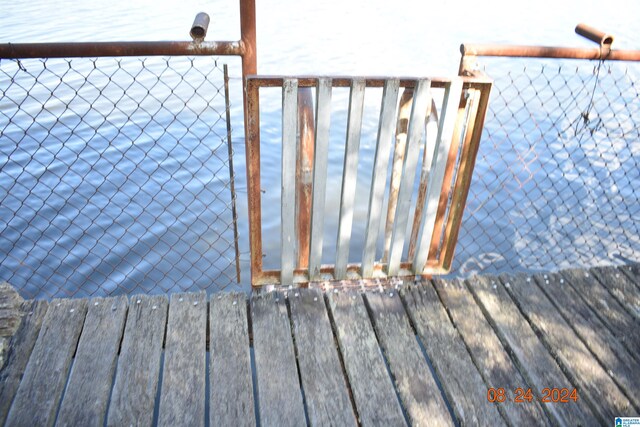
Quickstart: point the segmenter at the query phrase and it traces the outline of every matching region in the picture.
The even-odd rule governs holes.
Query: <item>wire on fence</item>
[[[481,59],[486,71],[495,81],[452,272],[463,275],[479,272],[496,273],[517,270],[552,270],[640,260],[640,123],[639,62],[566,61],[537,59]]]
[[[0,278],[13,284],[27,298],[103,295],[123,293],[161,293],[180,290],[221,289],[235,283],[234,241],[223,78],[222,67],[212,57],[41,59],[0,62],[0,230]]]

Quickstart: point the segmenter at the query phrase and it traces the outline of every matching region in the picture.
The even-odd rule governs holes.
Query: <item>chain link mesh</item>
[[[640,96],[638,84],[640,63],[530,59],[482,59],[486,73],[495,80],[452,271],[462,275],[485,272],[553,270],[570,267],[583,267],[640,260]]]
[[[0,279],[8,281],[27,298],[38,298],[185,291],[222,289],[235,283],[234,243],[222,68],[213,57],[46,59],[0,61]]]

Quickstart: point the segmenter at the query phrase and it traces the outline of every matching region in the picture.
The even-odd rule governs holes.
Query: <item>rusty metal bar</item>
[[[248,218],[250,250],[251,268],[251,283],[255,284],[259,279],[262,268],[262,241],[261,218],[260,153],[259,101],[259,85],[257,80],[247,79],[246,84],[245,121],[246,131],[245,154],[246,158]]]
[[[314,112],[311,88],[300,88],[298,92],[298,127],[299,141],[296,165],[296,198],[297,258],[297,268],[305,269],[309,266],[310,230],[312,199],[315,135]]]
[[[640,61],[640,50],[613,50],[605,46],[601,48],[578,48],[535,46],[511,45],[481,44],[461,44],[460,50],[463,57],[470,56],[522,57],[551,58],[600,60],[603,59],[609,60],[632,61]]]
[[[240,42],[230,41],[218,41],[195,43],[188,41],[159,41],[157,42],[93,42],[71,43],[22,43],[18,44],[12,43],[0,44],[0,58],[7,59],[50,58],[95,57],[157,56],[205,56],[218,55],[222,56],[237,55],[244,55],[244,47]]]
[[[233,161],[232,134],[231,124],[230,109],[229,80],[228,68],[227,63],[223,65],[224,80],[225,102],[227,134],[228,155],[229,165],[230,189],[231,195],[232,214],[234,237],[235,260],[237,283],[240,283],[241,279],[239,252],[238,220],[236,203],[235,180]]]
[[[445,271],[449,271],[457,242],[458,235],[475,165],[488,104],[492,85],[488,83],[484,89],[480,90],[479,96],[479,100],[475,105],[469,116],[476,119],[469,125],[467,130],[468,144],[465,140],[465,147],[462,152],[459,169],[457,173],[449,215],[445,231],[445,236],[444,238],[447,243],[442,249],[439,260],[439,264]]]
[[[583,23],[579,23],[575,28],[575,32],[580,35],[602,46],[607,45],[611,45],[614,40],[614,36],[606,33],[588,25]]]
[[[373,277],[367,278],[360,275],[361,265],[356,263],[351,263],[347,265],[347,273],[350,279],[349,283],[356,283],[361,284],[361,280],[370,280],[385,279],[390,277],[399,278],[416,276],[411,269],[412,265],[408,262],[401,262],[397,275],[389,276],[385,273],[388,264],[382,263],[375,263]],[[294,278],[293,283],[302,287],[308,286],[309,282],[332,283],[336,284],[345,282],[335,278],[335,267],[330,265],[323,265],[320,272],[321,280],[314,280],[310,278],[308,270],[298,269],[294,270]],[[261,272],[253,287],[259,287],[269,285],[280,285],[281,272],[278,270],[266,270]],[[428,267],[422,276],[437,275],[447,274],[449,272],[438,266]]]

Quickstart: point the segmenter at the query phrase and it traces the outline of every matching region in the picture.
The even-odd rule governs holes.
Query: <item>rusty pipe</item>
[[[312,197],[312,191],[315,139],[315,123],[312,90],[308,87],[298,89],[298,126],[299,138],[296,167],[296,218],[298,259],[296,268],[307,269],[309,260],[310,244]]]
[[[524,57],[547,58],[578,59],[599,60],[599,59],[629,61],[640,61],[640,50],[619,50],[595,48],[577,48],[538,46],[508,45],[482,44],[462,44],[460,48],[462,56]]]
[[[95,57],[153,56],[204,56],[217,55],[221,56],[244,55],[243,45],[237,41],[204,42],[197,44],[186,41],[161,41],[157,42],[92,42],[70,43],[26,43],[16,44],[12,43],[0,44],[0,59],[52,58]]]
[[[614,36],[606,33],[588,25],[583,23],[579,23],[575,28],[575,32],[580,35],[602,46],[610,46],[614,40]]]
[[[196,16],[190,30],[190,35],[194,42],[199,43],[203,41],[206,36],[208,28],[210,22],[210,18],[208,14],[204,12],[199,12]]]

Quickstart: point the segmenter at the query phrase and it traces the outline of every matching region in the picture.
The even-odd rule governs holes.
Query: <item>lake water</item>
[[[617,48],[638,49],[637,18],[640,14],[640,3],[632,0],[607,3],[606,9],[597,1],[543,1],[531,3],[459,1],[455,2],[383,1],[307,2],[287,1],[258,1],[258,67],[261,74],[396,75],[420,76],[456,74],[458,65],[460,43],[500,43],[575,46],[592,46],[589,42],[575,35],[573,29],[579,21],[613,32]],[[475,215],[466,222],[467,239],[454,267],[458,274],[502,269],[555,268],[590,259],[602,263],[638,258],[638,229],[640,209],[634,187],[638,180],[637,165],[640,147],[635,143],[621,147],[612,160],[625,164],[604,175],[621,189],[612,196],[609,191],[585,190],[604,178],[594,169],[593,156],[607,157],[596,150],[576,159],[575,146],[559,138],[534,142],[536,150],[526,150],[532,143],[524,141],[523,151],[496,150],[496,146],[483,146],[476,171],[482,178],[471,191],[469,209]],[[235,40],[239,38],[239,11],[234,1],[141,1],[83,2],[38,0],[27,2],[4,2],[0,19],[0,43],[139,40],[186,40],[193,17],[202,10],[210,14],[211,22],[207,40]],[[278,239],[279,220],[278,198],[279,176],[278,114],[267,112],[263,119],[262,173],[264,196],[265,267],[278,267]],[[232,82],[232,118],[239,206],[240,245],[243,274],[242,288],[248,288],[248,251],[239,60],[229,59]],[[19,254],[28,252],[34,242],[10,237],[5,228],[3,244],[13,244],[0,252],[15,254],[0,263],[0,277],[26,290],[28,277],[11,273],[21,263]],[[562,210],[564,205],[549,206],[547,202],[554,197],[567,199],[576,194],[593,201],[594,206],[605,199],[615,206],[609,212],[585,208],[579,216]],[[190,284],[158,287],[133,286],[129,291],[161,291],[198,288],[206,274],[191,278],[160,271],[143,275],[146,280],[191,280]],[[365,125],[361,147],[358,181],[365,189],[373,157],[376,130]],[[112,285],[83,292],[87,293],[113,292],[113,286],[131,272],[115,260],[101,277]],[[514,63],[502,60],[489,60],[487,73],[505,76]],[[179,225],[196,240],[206,226],[194,218]],[[547,248],[583,245],[586,238],[587,254],[563,255]],[[48,275],[54,281],[69,275],[89,275],[101,266],[89,265],[74,271]],[[487,126],[494,144],[510,130],[488,121]],[[633,108],[627,117],[632,124],[626,136],[638,134],[638,110]],[[120,253],[136,262],[152,264],[163,257],[156,252],[156,261],[136,254]],[[66,250],[77,252],[77,258],[85,260],[92,247],[71,245]],[[337,123],[346,106],[347,93],[337,94]],[[342,165],[342,151],[337,144],[330,154],[330,164]],[[49,292],[38,294],[38,286],[28,292],[32,295],[65,294],[60,282]],[[360,234],[365,211],[356,210],[354,234]],[[326,239],[324,261],[331,262],[334,248],[331,239]],[[361,243],[356,237],[352,246],[351,261],[358,261]],[[518,161],[532,167],[513,174],[505,172]],[[528,214],[509,213],[515,203],[528,204]],[[375,95],[366,101],[370,116],[374,117],[378,102]],[[355,206],[366,206],[367,193],[359,190]],[[6,190],[11,179],[5,168],[0,184]],[[571,168],[588,171],[587,177],[572,177]],[[337,209],[337,195],[328,199],[328,211]],[[554,122],[554,126],[563,126],[547,114],[536,123]],[[489,188],[494,181],[516,176],[495,189]],[[328,236],[335,230],[337,219],[328,218]],[[597,217],[602,227],[578,220]],[[504,236],[507,228],[510,234],[505,242],[492,239],[497,234]],[[637,81],[639,66],[629,67],[633,80]],[[186,213],[177,210],[169,220],[174,222]],[[638,102],[633,92],[628,92],[630,106]],[[574,228],[562,224],[566,218],[577,223]],[[574,154],[571,163],[557,155]],[[558,236],[569,237],[569,244],[556,241]],[[492,155],[500,152],[504,161],[496,162]],[[536,233],[539,222],[545,230],[557,231]],[[264,103],[278,102],[278,93]],[[340,140],[339,123],[333,141]],[[589,79],[588,65],[580,72]],[[48,255],[45,249],[40,258],[45,261]],[[525,156],[535,151],[530,162]],[[216,208],[207,207],[215,217]]]

